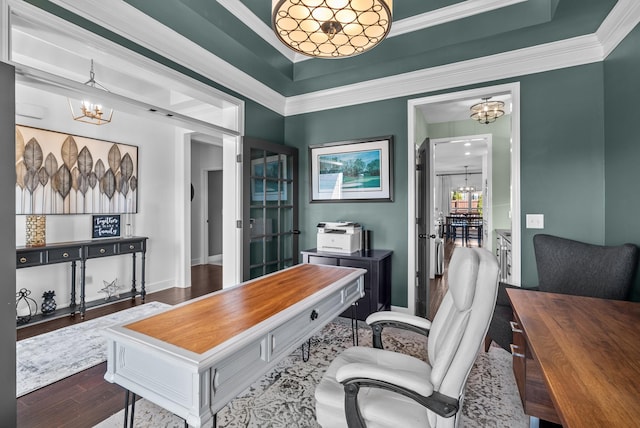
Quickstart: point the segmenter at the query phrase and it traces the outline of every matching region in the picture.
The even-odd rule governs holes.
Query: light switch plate
[[[544,215],[542,214],[526,214],[526,228],[529,229],[544,229]]]

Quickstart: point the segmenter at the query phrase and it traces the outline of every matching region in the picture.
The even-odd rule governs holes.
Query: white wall
[[[184,284],[178,284],[177,259],[184,244],[184,238],[178,230],[185,220],[177,218],[178,188],[183,185],[176,177],[175,150],[183,142],[175,140],[185,132],[161,122],[141,118],[127,113],[115,111],[112,123],[99,126],[72,121],[67,98],[16,84],[16,123],[61,132],[138,146],[139,190],[139,212],[133,216],[133,235],[149,237],[146,264],[146,289],[147,293]],[[16,291],[23,287],[32,291],[32,297],[40,304],[43,291],[55,290],[58,307],[68,306],[70,298],[70,285],[71,271],[70,264],[59,264],[17,270]],[[104,286],[102,281],[112,281],[117,278],[119,284],[125,285],[124,292],[131,286],[131,256],[115,256],[102,259],[88,259],[86,267],[86,302],[104,298],[105,294],[98,291]],[[91,239],[91,215],[48,215],[47,220],[46,239],[48,243]],[[16,246],[25,245],[25,228],[26,216],[16,216]],[[19,114],[26,109],[41,113],[42,118],[25,117]],[[139,286],[139,268],[137,281]]]
[[[192,265],[207,263],[208,255],[204,254],[203,249],[204,244],[203,240],[207,239],[207,232],[204,226],[205,216],[204,218],[205,208],[203,204],[205,200],[206,181],[207,177],[206,172],[214,170],[222,170],[223,166],[222,157],[222,147],[207,143],[193,142],[191,146],[191,184],[193,184],[195,191],[195,196],[191,203],[191,261]]]

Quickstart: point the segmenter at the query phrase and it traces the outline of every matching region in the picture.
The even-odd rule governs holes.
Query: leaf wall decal
[[[126,196],[129,190],[128,182],[126,180],[122,180],[120,184],[119,190],[122,195]]]
[[[119,192],[120,190],[122,178],[120,171],[119,173],[115,174],[115,188],[116,192]]]
[[[18,128],[16,126],[16,131],[15,152],[15,160],[17,164],[22,158],[24,153],[25,147],[24,138],[22,134]]]
[[[93,158],[91,153],[85,145],[80,152],[78,156],[78,160],[77,161],[79,170],[82,174],[86,175],[90,173],[93,167]]]
[[[104,175],[100,183],[102,192],[111,200],[115,192],[115,177],[112,170],[108,169]]]
[[[117,145],[118,144],[113,144],[109,151],[108,156],[108,162],[109,166],[114,173],[120,168],[121,158],[121,153]]]
[[[24,189],[25,185],[25,177],[27,170],[26,166],[25,165],[22,161],[17,164],[16,165],[16,184],[21,188],[19,189]]]
[[[78,190],[84,195],[85,195],[89,187],[89,179],[87,175],[85,175],[81,174],[78,178]]]
[[[57,174],[58,184],[58,192],[64,200],[67,197],[71,189],[71,183],[72,179],[70,170],[68,169],[66,165],[62,165],[59,169]]]
[[[133,162],[129,153],[127,153],[123,156],[122,161],[120,167],[123,178],[127,182],[131,177],[133,173],[133,169],[134,167]]]
[[[88,180],[89,186],[93,189],[95,188],[98,182],[97,176],[96,176],[95,172],[93,172],[88,175]]]
[[[106,171],[106,169],[102,160],[103,159],[100,159],[96,162],[95,167],[95,173],[98,180],[100,181],[104,175]]]
[[[41,146],[35,138],[31,138],[25,146],[24,157],[24,162],[28,170],[36,171],[42,166],[43,160],[43,154]]]
[[[49,178],[49,176],[46,171],[45,168],[40,168],[40,170],[38,172],[38,176],[40,184],[44,187],[48,182]]]
[[[138,181],[136,176],[133,176],[130,180],[130,188],[133,192],[134,191],[137,189]]]
[[[54,153],[49,153],[46,158],[44,163],[44,167],[46,171],[50,178],[51,178],[56,174],[58,169],[58,165],[57,160],[53,154]]]
[[[77,191],[78,189],[78,178],[80,175],[80,173],[77,167],[74,167],[71,172],[72,181],[71,184],[72,188]]]
[[[64,141],[61,149],[61,153],[62,159],[69,172],[77,161],[78,155],[78,148],[76,143],[73,137],[69,135]]]
[[[39,183],[39,181],[37,171],[29,169],[28,168],[25,177],[25,188],[31,193],[33,193],[37,187]]]
[[[60,178],[58,173],[56,171],[56,174],[52,177],[51,178],[51,189],[52,189],[54,193],[59,193],[60,185]]]

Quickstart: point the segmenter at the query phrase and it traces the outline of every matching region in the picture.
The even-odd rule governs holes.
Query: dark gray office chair
[[[590,244],[545,234],[538,234],[533,237],[534,249],[538,273],[539,285],[532,289],[541,291],[618,300],[628,299],[630,289],[634,281],[638,263],[639,249],[631,243],[618,246],[603,246]],[[510,323],[512,319],[512,310],[505,289],[513,286],[500,283],[495,310],[485,341],[485,350],[488,350],[492,340],[508,351],[512,342],[512,333]]]

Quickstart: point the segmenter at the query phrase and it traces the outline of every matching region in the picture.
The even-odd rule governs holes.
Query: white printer
[[[341,253],[352,253],[361,250],[362,234],[362,227],[358,223],[352,222],[322,222],[317,225],[317,251]]]

